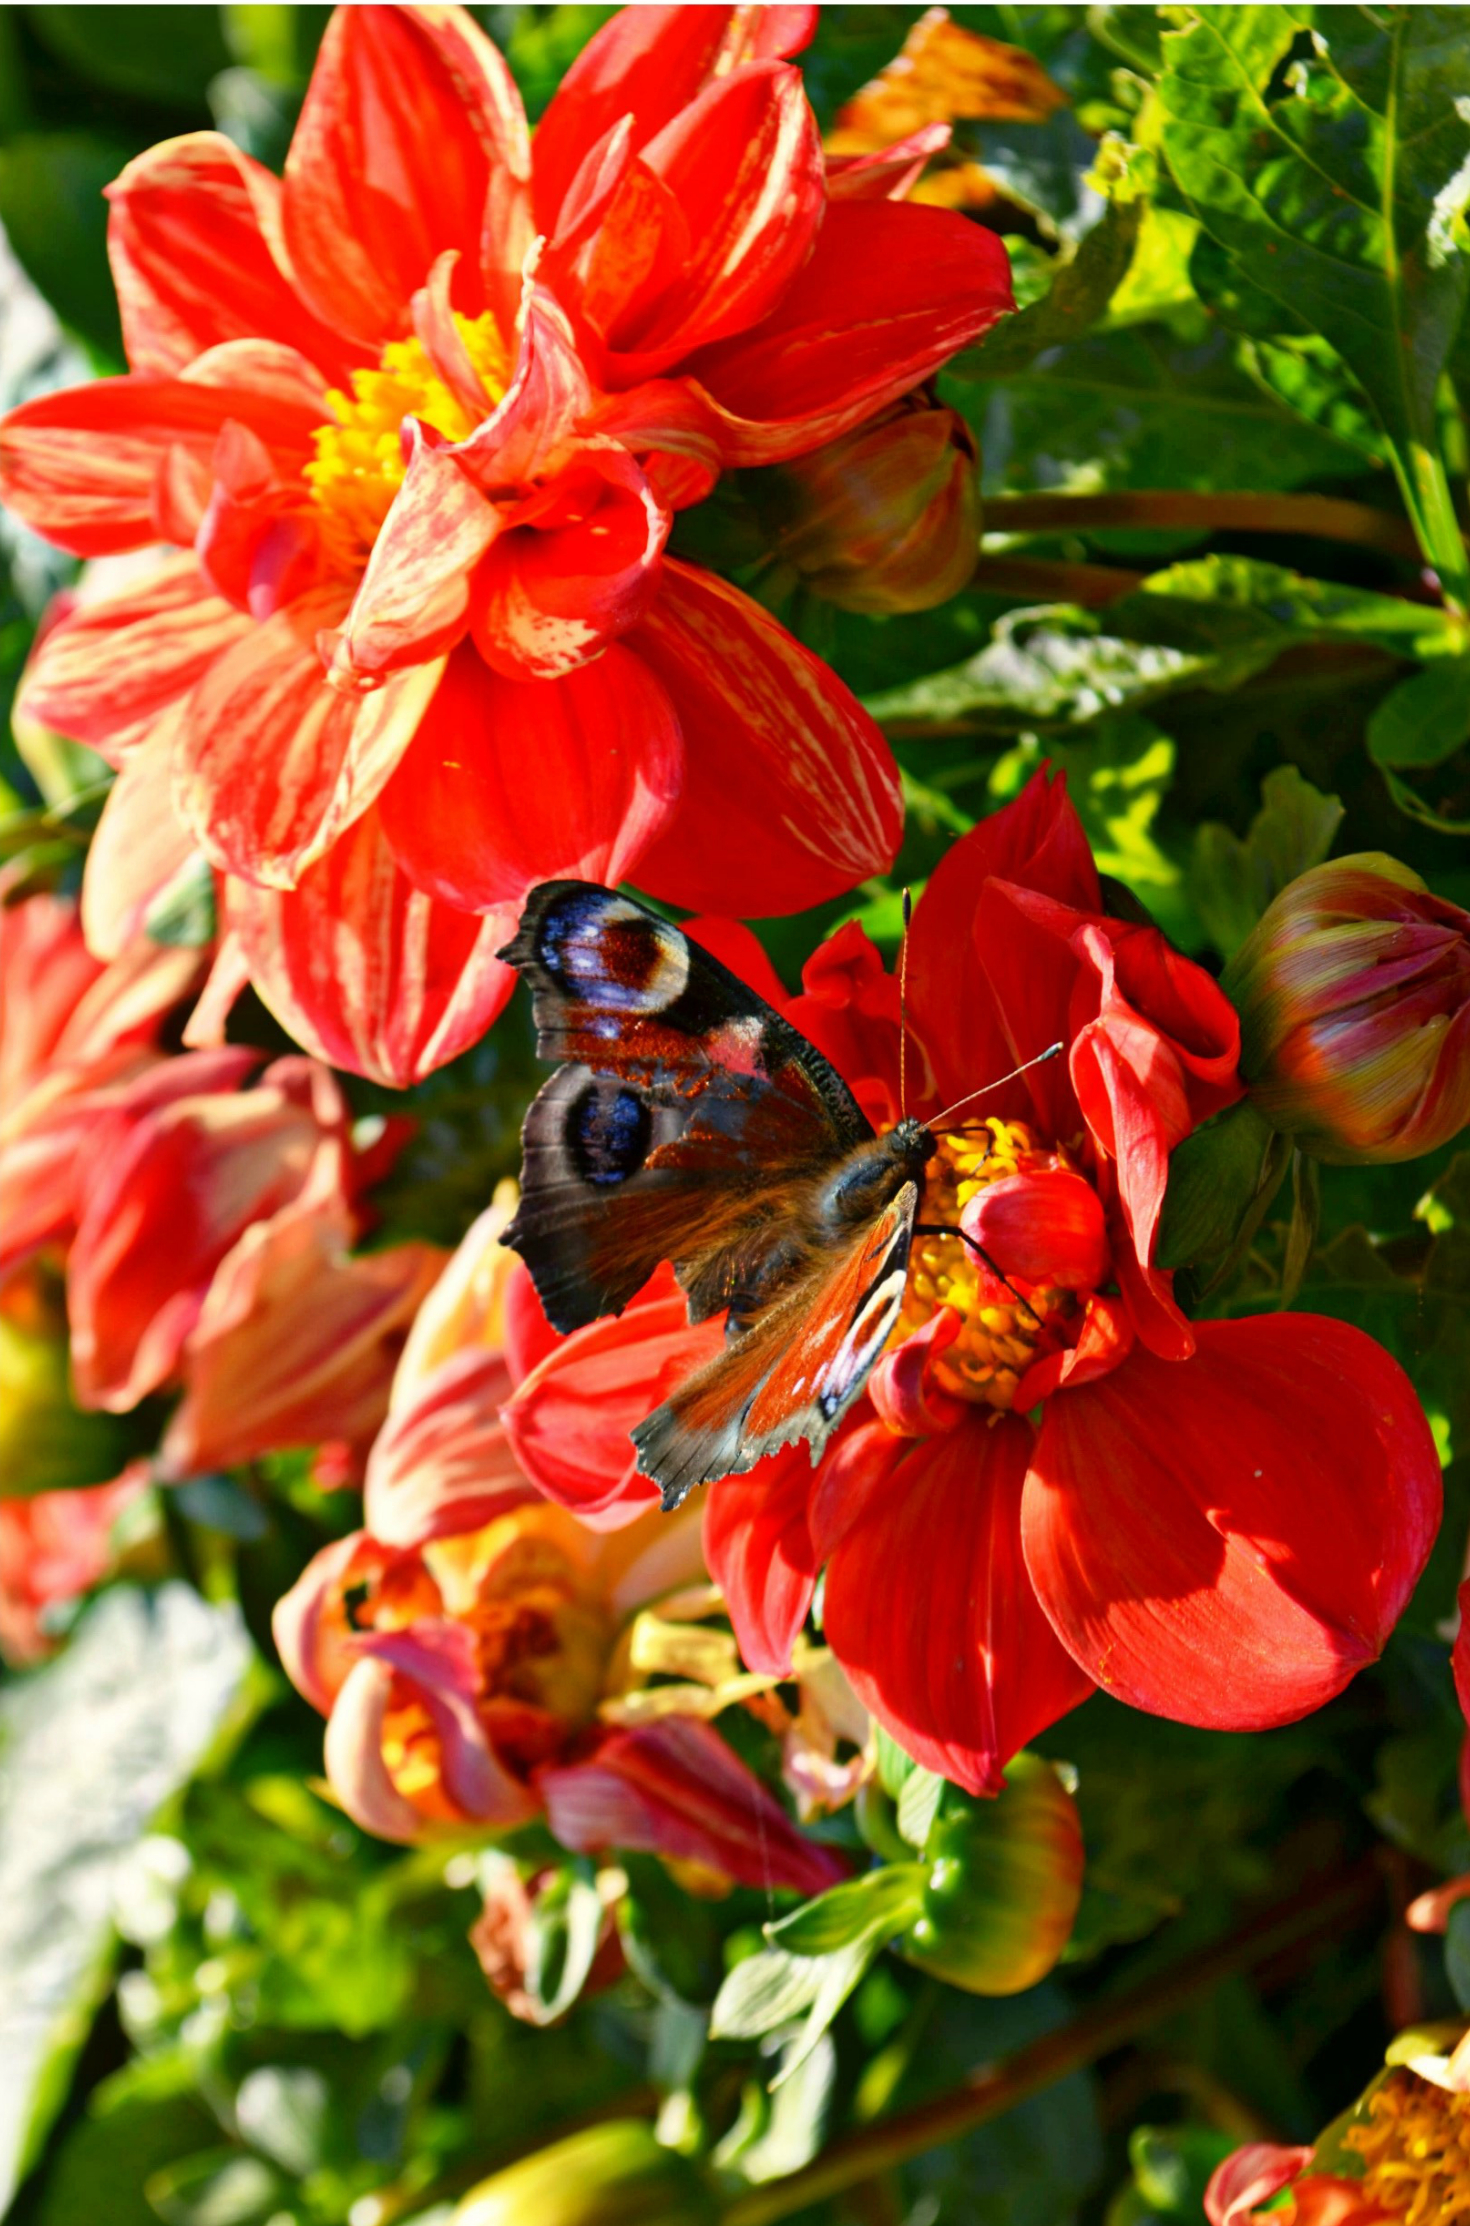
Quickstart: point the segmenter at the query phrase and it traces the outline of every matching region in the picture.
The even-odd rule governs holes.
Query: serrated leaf
[[[846,1946],[885,1924],[896,1932],[913,1921],[921,1901],[923,1872],[918,1864],[885,1865],[831,1889],[765,1929],[771,1945],[800,1956],[820,1956]]]
[[[1249,332],[1315,333],[1331,346],[1370,400],[1394,451],[1400,480],[1431,559],[1463,581],[1466,565],[1437,457],[1436,392],[1462,319],[1470,276],[1462,234],[1470,178],[1470,45],[1460,7],[1336,8],[1318,11],[1309,37],[1288,7],[1215,5],[1188,10],[1183,27],[1163,34],[1165,69],[1158,81],[1162,153],[1211,246],[1197,250],[1196,269],[1217,310]],[[1212,255],[1229,272],[1229,285],[1209,270]]]

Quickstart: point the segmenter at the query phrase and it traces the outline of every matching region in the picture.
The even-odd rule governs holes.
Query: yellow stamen
[[[1366,2167],[1362,2185],[1364,2199],[1405,2220],[1407,2226],[1453,2226],[1456,2221],[1470,2220],[1470,2096],[1448,2092],[1404,2069],[1395,2070],[1369,2100],[1367,2121],[1348,2128],[1343,2144],[1363,2158]]]
[[[998,1409],[1009,1409],[1048,1318],[1074,1310],[1073,1294],[1046,1286],[1028,1293],[1026,1307],[1004,1293],[995,1304],[995,1286],[982,1264],[958,1236],[917,1237],[911,1252],[904,1306],[889,1344],[899,1343],[927,1324],[942,1306],[959,1315],[963,1326],[954,1343],[933,1364],[933,1379],[952,1395]],[[963,1207],[986,1187],[1044,1158],[1025,1124],[991,1119],[969,1131],[941,1134],[927,1173],[919,1221],[957,1225]]]
[[[339,570],[356,573],[364,566],[405,473],[400,430],[405,417],[417,417],[451,440],[464,440],[479,422],[442,381],[421,341],[415,336],[387,343],[377,368],[360,367],[351,374],[352,393],[332,389],[327,398],[333,421],[314,431],[315,458],[304,467],[304,476],[320,509],[329,558]],[[510,373],[505,341],[491,313],[470,320],[455,311],[454,324],[493,404],[504,396]]]

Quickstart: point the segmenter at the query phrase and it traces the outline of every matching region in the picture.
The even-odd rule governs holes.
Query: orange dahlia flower
[[[804,908],[887,866],[902,829],[897,775],[879,732],[836,677],[736,589],[664,553],[675,512],[707,495],[723,468],[800,456],[882,412],[1011,306],[1006,256],[996,237],[953,213],[898,203],[915,163],[876,159],[828,172],[792,53],[812,35],[813,8],[632,8],[603,26],[572,68],[532,139],[501,55],[458,8],[342,8],[330,22],[281,180],[212,132],[168,141],[131,163],[111,189],[110,240],[130,373],[25,403],[0,428],[0,493],[29,524],[81,557],[170,543],[149,578],[66,619],[43,642],[26,686],[28,713],[102,751],[120,771],[92,857],[88,920],[109,941],[196,846],[225,878],[224,988],[249,978],[297,1039],[336,1064],[406,1084],[476,1039],[506,1000],[513,977],[495,958],[529,886],[560,873],[638,885],[673,902],[758,913]]]

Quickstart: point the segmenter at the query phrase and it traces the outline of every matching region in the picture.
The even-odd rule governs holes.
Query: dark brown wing
[[[813,1256],[799,1277],[632,1433],[640,1471],[660,1483],[665,1509],[675,1508],[695,1485],[751,1469],[762,1457],[798,1440],[808,1439],[814,1466],[882,1350],[901,1310],[918,1190],[907,1182],[875,1222],[840,1248]]]
[[[623,1308],[662,1260],[672,1261],[696,1320],[727,1306],[738,1320],[804,1268],[810,1247],[800,1219],[811,1185],[873,1132],[846,1086],[818,1052],[730,971],[668,923],[632,900],[596,885],[562,880],[532,891],[514,941],[500,955],[521,970],[531,987],[540,1056],[563,1063],[535,1100],[523,1126],[522,1202],[505,1239],[526,1259],[548,1318],[562,1332]]]

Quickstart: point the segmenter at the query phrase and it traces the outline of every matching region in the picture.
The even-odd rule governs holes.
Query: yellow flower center
[[[352,393],[332,389],[326,397],[333,419],[314,431],[315,458],[304,467],[304,476],[320,511],[328,555],[335,568],[349,573],[363,569],[405,473],[400,429],[406,417],[417,417],[451,440],[464,440],[479,422],[439,376],[423,343],[415,336],[387,343],[377,368],[361,367],[351,373]],[[493,403],[503,397],[511,373],[506,345],[495,319],[489,312],[471,320],[454,311],[454,325]]]
[[[1004,1303],[995,1303],[995,1280],[960,1237],[948,1235],[917,1237],[911,1253],[903,1308],[889,1344],[898,1344],[925,1326],[942,1307],[958,1315],[963,1325],[954,1343],[931,1364],[934,1381],[953,1395],[1001,1410],[1012,1407],[1018,1382],[1031,1361],[1044,1324],[1054,1315],[1072,1313],[1076,1302],[1070,1292],[1045,1286],[1027,1293],[1025,1305],[1003,1293]],[[963,1208],[985,1188],[1043,1158],[1026,1124],[992,1119],[968,1131],[942,1134],[928,1168],[918,1220],[956,1226]]]
[[[1366,2168],[1362,2185],[1365,2199],[1404,2218],[1407,2226],[1453,2226],[1453,2222],[1470,2219],[1470,2096],[1445,2091],[1404,2068],[1393,2073],[1370,2099],[1367,2122],[1352,2126],[1343,2136],[1344,2144],[1363,2158]]]

